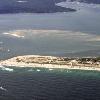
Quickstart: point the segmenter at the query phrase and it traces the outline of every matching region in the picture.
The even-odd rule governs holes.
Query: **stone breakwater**
[[[24,56],[20,56],[16,57],[6,60],[0,61],[0,65],[2,66],[17,67],[33,67],[48,68],[53,68],[51,69],[56,68],[72,69],[87,70],[95,70],[100,71],[100,63],[99,58],[88,58],[90,57],[86,58],[75,58],[59,57],[47,56],[31,55],[26,55]]]

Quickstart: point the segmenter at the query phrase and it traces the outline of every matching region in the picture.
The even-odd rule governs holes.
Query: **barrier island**
[[[4,66],[7,67],[5,66],[14,67],[34,67],[49,68],[53,68],[51,69],[57,68],[72,69],[88,70],[95,70],[100,71],[100,57],[81,57],[83,58],[77,57],[73,58],[69,57],[62,57],[48,56],[32,55],[25,55],[23,56],[19,56],[15,57],[5,60],[1,60],[0,62],[0,66]]]

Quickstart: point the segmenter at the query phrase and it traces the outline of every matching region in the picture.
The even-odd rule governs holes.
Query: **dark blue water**
[[[37,68],[14,68],[14,70],[12,71],[2,70],[1,68],[0,73],[0,85],[3,89],[0,89],[0,100],[100,100],[100,72],[92,71],[87,71],[71,70],[57,69],[53,70]],[[6,90],[3,90],[4,88]]]

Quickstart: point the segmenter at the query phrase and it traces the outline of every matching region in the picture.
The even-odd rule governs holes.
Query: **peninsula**
[[[75,9],[62,7],[60,6],[55,5],[60,2],[64,1],[66,0],[0,0],[0,14],[6,14],[11,13],[9,14],[16,13],[49,13],[64,12],[72,12],[76,11]]]
[[[64,57],[60,57],[48,56],[32,55],[25,55],[23,56],[19,56],[15,57],[5,60],[1,60],[0,62],[0,66],[4,66],[7,67],[5,66],[14,67],[34,67],[49,68],[57,68],[72,69],[87,70],[95,70],[100,71],[100,57],[86,57],[82,58],[76,57],[77,58]]]

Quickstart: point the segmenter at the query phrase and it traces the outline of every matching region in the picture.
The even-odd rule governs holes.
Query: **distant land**
[[[100,0],[0,0],[0,14],[13,13],[48,13],[63,12],[71,12],[76,11],[75,9],[71,8],[67,8],[55,5],[58,3],[66,1],[71,2],[77,1],[78,2],[88,3],[91,4],[89,3],[96,4],[100,4]]]
[[[0,14],[11,13],[49,13],[62,12],[77,11],[74,9],[61,7],[56,5],[56,3],[62,2],[63,1],[67,1],[65,0],[0,0]]]
[[[100,0],[65,0],[67,1],[71,1],[71,2],[75,1],[87,3],[100,4]]]

